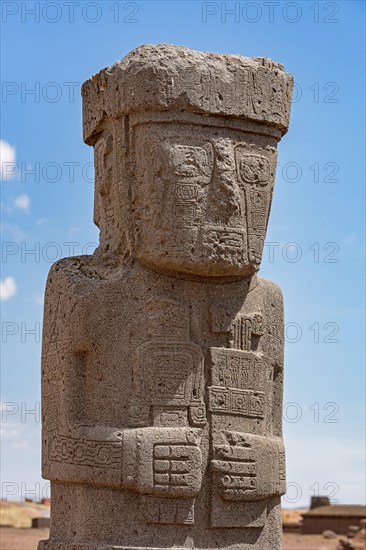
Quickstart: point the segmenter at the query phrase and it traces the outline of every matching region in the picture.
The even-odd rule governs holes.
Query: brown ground
[[[39,540],[48,538],[48,529],[17,528],[9,527],[0,527],[0,546],[1,550],[36,550],[37,546]]]
[[[326,539],[321,535],[302,535],[290,533],[284,534],[284,539],[283,550],[336,550],[338,546],[338,542],[339,538],[333,539]]]
[[[22,528],[0,527],[0,544],[1,550],[36,550],[39,539],[48,539],[48,529],[34,529]],[[325,539],[320,535],[308,535],[304,536],[296,534],[289,533],[284,535],[284,550],[336,550],[338,539],[333,539],[329,540]]]
[[[37,550],[37,545],[39,540],[48,538],[48,529],[34,529],[30,528],[32,517],[45,517],[49,516],[49,506],[25,502],[13,502],[0,502],[0,546],[1,550]],[[321,535],[302,535],[298,533],[284,533],[284,539],[283,550],[337,550],[338,546],[339,537],[332,539],[326,539]],[[282,513],[284,524],[288,523],[292,524],[301,522],[301,515],[307,510],[295,510],[283,509]],[[353,541],[357,550],[366,550],[365,537],[365,531],[358,533]],[[13,527],[6,527],[3,525],[13,525]]]

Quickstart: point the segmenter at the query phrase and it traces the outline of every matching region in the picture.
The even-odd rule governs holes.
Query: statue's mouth
[[[204,247],[215,248],[220,248],[222,247],[242,250],[246,248],[246,232],[243,227],[204,226],[202,233],[202,243]]]

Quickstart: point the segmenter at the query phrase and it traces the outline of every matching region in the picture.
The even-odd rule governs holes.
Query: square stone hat
[[[282,135],[288,130],[293,83],[293,77],[284,71],[284,66],[268,58],[258,57],[246,57],[235,54],[222,54],[201,52],[186,47],[167,44],[139,46],[120,61],[96,74],[85,82],[82,87],[83,109],[83,130],[85,142],[92,145],[103,128],[105,121],[138,112],[185,111],[203,114],[237,118],[276,127]]]

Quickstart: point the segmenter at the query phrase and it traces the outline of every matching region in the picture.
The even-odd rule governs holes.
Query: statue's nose
[[[242,194],[238,185],[234,153],[233,148],[225,144],[226,145],[217,145],[215,153],[215,162],[212,183],[209,194],[209,215],[213,223],[223,225],[241,224],[243,219],[243,209],[244,207]]]

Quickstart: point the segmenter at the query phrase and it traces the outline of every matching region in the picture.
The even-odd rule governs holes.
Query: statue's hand
[[[274,496],[279,496],[285,493],[285,472],[283,443],[281,439],[234,432],[227,432],[224,436],[226,440],[224,445],[216,446],[214,450],[214,459],[211,464],[222,499],[240,501],[262,500]]]
[[[201,430],[193,428],[162,428],[148,427],[128,430],[124,431],[123,448],[123,462],[122,483],[124,487],[141,493],[172,498],[191,498],[196,496],[200,490],[202,478],[202,456],[199,446]]]

